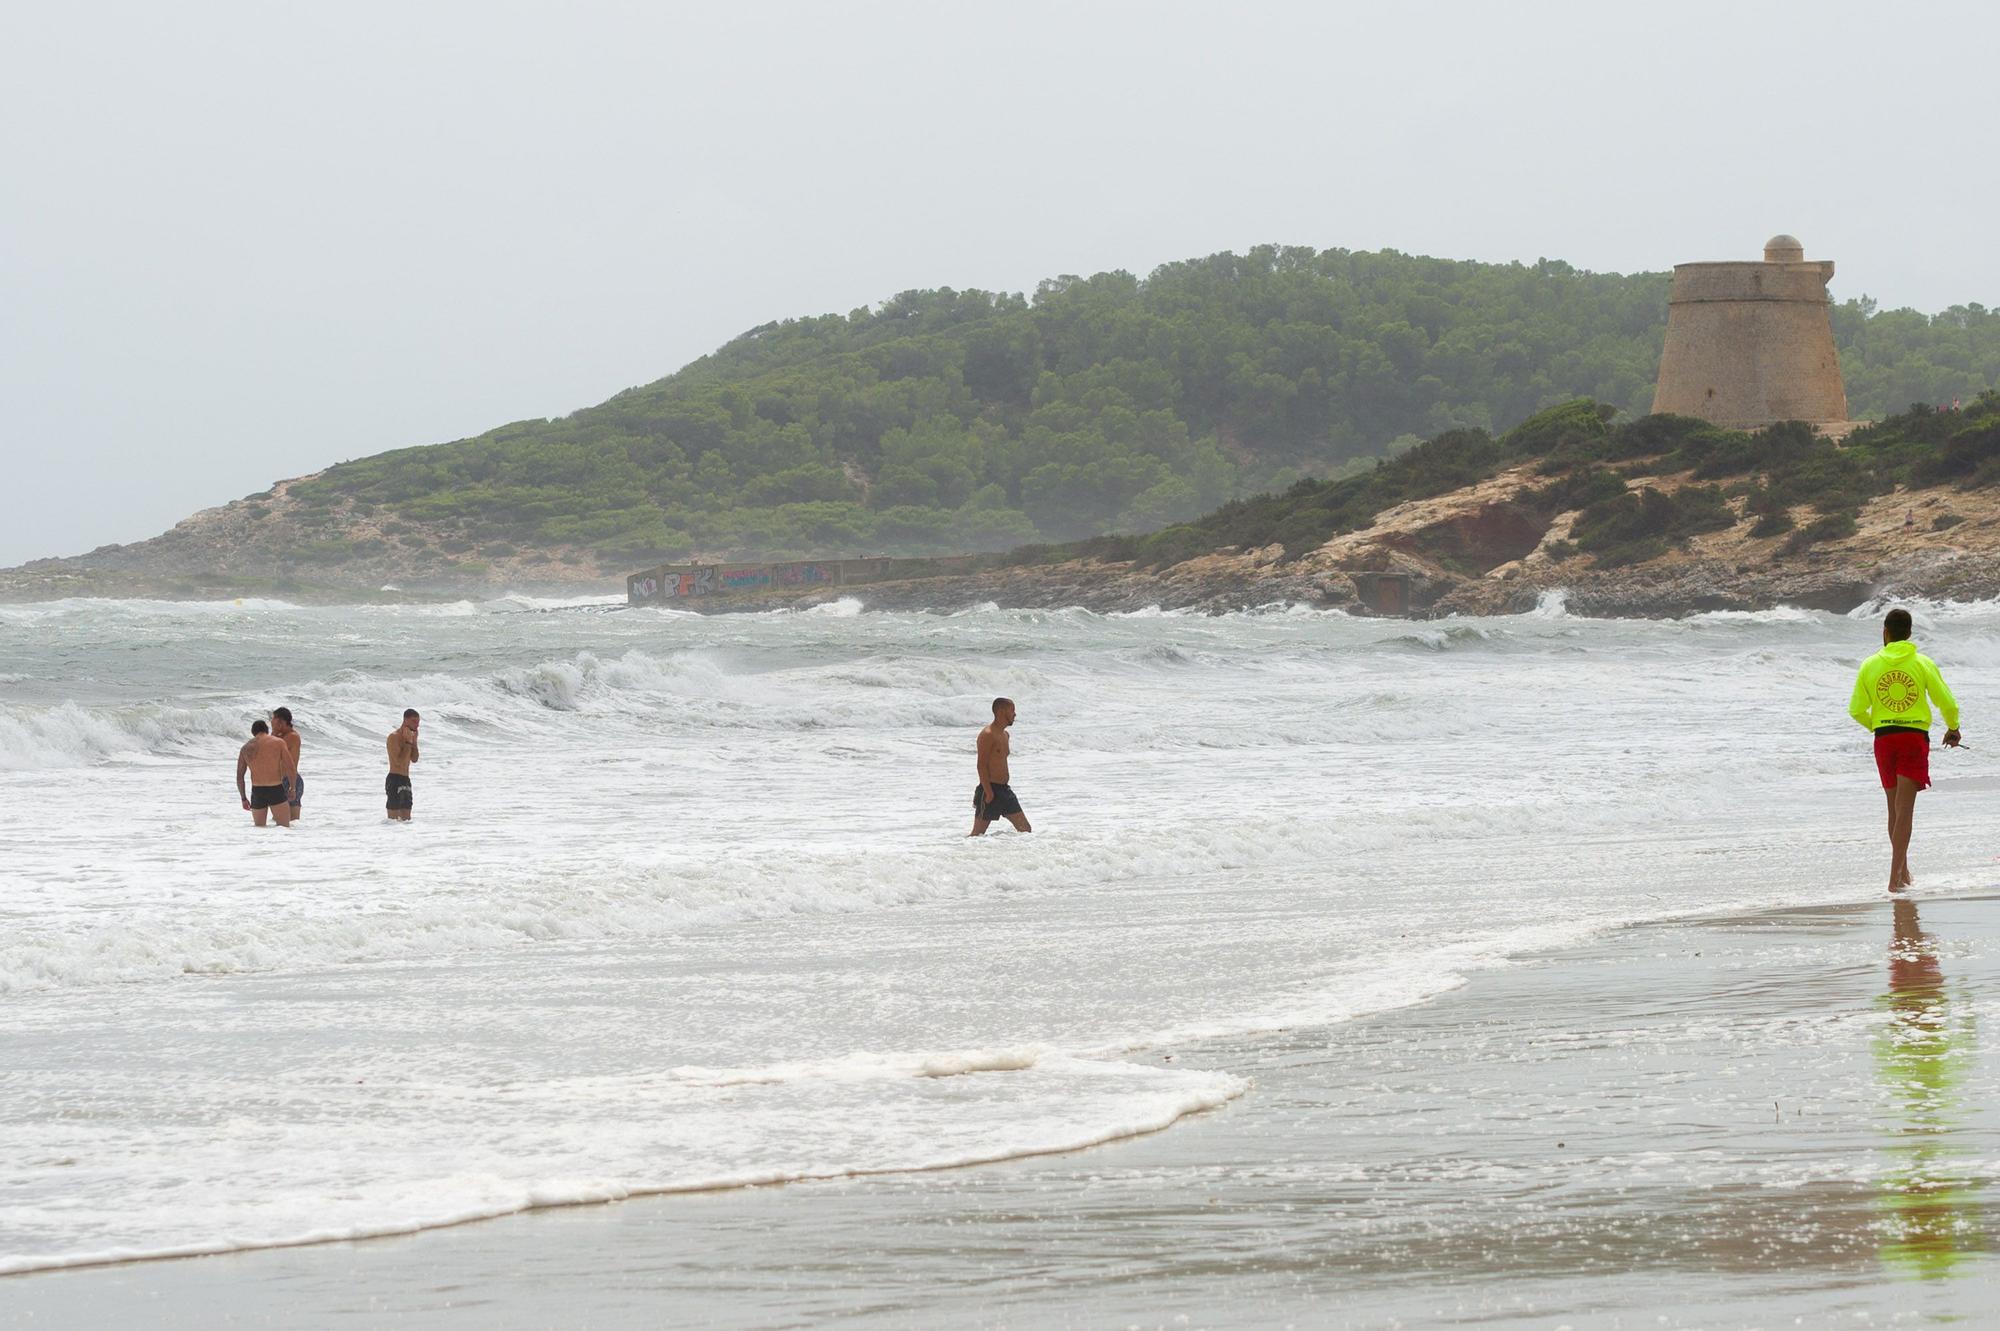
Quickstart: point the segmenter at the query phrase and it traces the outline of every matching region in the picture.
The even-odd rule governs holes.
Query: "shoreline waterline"
[[[1896,1121],[1875,1117],[1877,1075],[1849,1084],[1840,1069],[1880,1058],[1874,989],[1897,993],[1896,966],[1918,976],[1917,997],[1980,1006],[2000,986],[2000,926],[1987,922],[1991,891],[1884,899],[1632,924],[1554,954],[1524,956],[1434,1000],[1335,1027],[1220,1040],[1172,1051],[1175,1060],[1232,1067],[1258,1090],[1168,1131],[1071,1152],[956,1170],[630,1199],[621,1205],[520,1213],[485,1224],[372,1241],[224,1254],[209,1261],[127,1264],[118,1283],[89,1284],[95,1267],[28,1273],[0,1284],[34,1307],[84,1309],[109,1317],[144,1303],[168,1326],[193,1325],[222,1286],[236,1309],[334,1310],[354,1281],[415,1326],[452,1316],[425,1292],[476,1281],[507,1325],[533,1325],[560,1306],[598,1326],[641,1324],[649,1289],[715,1326],[759,1326],[808,1271],[851,1273],[809,1278],[807,1307],[871,1324],[989,1325],[983,1285],[956,1286],[950,1271],[980,1268],[985,1244],[1080,1243],[1079,1206],[1103,1250],[1076,1254],[1077,1275],[1056,1287],[1025,1279],[1001,1298],[1011,1320],[1077,1314],[1146,1321],[1146,1308],[1293,1318],[1336,1296],[1348,1317],[1514,1323],[1493,1306],[1518,1297],[1521,1323],[1614,1310],[1652,1317],[1687,1305],[1675,1275],[1682,1245],[1711,1264],[1740,1224],[1762,1224],[1763,1201],[1729,1221],[1732,1191],[1709,1182],[1738,1174],[1810,1228],[1785,1236],[1725,1279],[1730,1308],[1820,1307],[1827,1298],[1879,1310],[1990,1288],[2000,1233],[1988,1221],[1995,1119],[1978,1105],[1993,1076],[1991,1035],[1974,1035],[1953,1111],[1969,1117],[1934,1139],[1962,1180],[1950,1203],[1971,1225],[1899,1220],[1895,1196],[1934,1197],[1937,1166],[1915,1180],[1898,1174]],[[1144,1287],[1088,1276],[1138,1237],[1117,1214],[1159,1196],[1179,1197],[1189,1261],[1159,1255]],[[1532,1230],[1501,1246],[1506,1259],[1458,1267],[1459,1231],[1495,1206]],[[1400,1106],[1380,1139],[1356,1136],[1339,1110],[1358,1071]],[[1732,1043],[1748,1041],[1789,1089],[1758,1119]],[[1430,1235],[1423,1269],[1399,1277],[1384,1248],[1412,1225]],[[1589,1248],[1592,1225],[1618,1236],[1619,1263],[1566,1270],[1564,1252]],[[1471,1177],[1427,1143],[1487,1141]],[[1543,1051],[1517,1070],[1501,1043],[1527,1022]],[[867,1255],[893,1243],[917,1269],[897,1278]],[[1254,1214],[1278,1246],[1237,1251]],[[1849,1142],[1872,1141],[1887,1163],[1848,1164]],[[1728,1104],[1745,1116],[1719,1138],[1703,1123]],[[1457,1083],[1501,1089],[1488,1105],[1459,1101]],[[726,1270],[745,1295],[694,1293]],[[1539,1125],[1516,1112],[1534,1104],[1564,1107]],[[1566,1090],[1567,1078],[1609,1068],[1620,1074]],[[1901,1274],[1907,1261],[1973,1282]],[[1740,1031],[1721,1041],[1709,1026],[1725,1010]],[[1545,996],[1539,1015],[1514,1015],[1527,993]],[[1704,1218],[1695,1232],[1673,1219],[1680,1207]],[[1935,985],[1917,954],[1943,956]],[[1816,977],[1803,991],[1783,983],[1792,974]],[[1467,1210],[1467,1186],[1489,1199]],[[1853,995],[1829,1005],[1830,984]],[[1679,1137],[1706,1143],[1682,1155]]]

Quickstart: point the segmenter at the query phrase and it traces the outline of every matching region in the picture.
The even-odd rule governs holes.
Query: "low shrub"
[[[1767,538],[1782,534],[1793,529],[1796,523],[1788,509],[1780,508],[1773,511],[1760,515],[1750,528],[1749,534],[1754,538]]]
[[[1847,538],[1854,535],[1859,528],[1855,517],[1847,512],[1823,515],[1794,532],[1782,548],[1785,554],[1797,554],[1815,544]]]
[[[1670,493],[1651,487],[1605,499],[1582,511],[1572,532],[1577,547],[1595,556],[1601,567],[1617,567],[1652,559],[1697,534],[1734,526],[1736,519],[1720,489],[1712,486],[1688,486]]]

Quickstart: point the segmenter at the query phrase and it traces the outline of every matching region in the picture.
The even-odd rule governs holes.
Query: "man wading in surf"
[[[292,770],[287,786],[290,820],[297,825],[302,815],[303,776],[297,771],[301,748],[301,738],[293,724],[292,712],[286,707],[280,706],[272,711],[270,718],[270,733],[284,742],[290,754]]]
[[[976,749],[978,782],[973,797],[975,816],[970,836],[984,835],[994,817],[1005,817],[1020,833],[1032,831],[1029,822],[1009,785],[1010,727],[1016,717],[1015,703],[1004,697],[995,699],[992,704],[993,721],[979,732]]]
[[[1894,894],[1913,884],[1908,862],[1916,794],[1930,784],[1928,764],[1931,711],[1926,698],[1936,701],[1948,728],[1941,740],[1946,747],[1957,747],[1960,741],[1958,705],[1934,663],[1909,641],[1913,621],[1907,610],[1891,609],[1883,622],[1883,649],[1862,664],[1850,699],[1849,714],[1874,736],[1874,753],[1888,808],[1888,831],[1892,852],[1889,891]]]
[[[419,760],[419,744],[420,714],[414,709],[405,709],[401,726],[386,737],[389,771],[385,781],[386,814],[390,821],[411,822],[413,809],[413,796],[409,766]]]
[[[250,739],[240,749],[236,765],[235,780],[242,808],[252,813],[254,825],[261,828],[272,818],[279,827],[290,827],[289,783],[296,775],[296,768],[289,749],[281,739],[270,734],[268,723],[260,719],[252,722]],[[246,771],[250,778],[251,788],[245,792]]]

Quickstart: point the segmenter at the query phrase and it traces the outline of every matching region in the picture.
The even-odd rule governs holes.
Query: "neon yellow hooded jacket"
[[[1933,716],[1925,696],[1936,701],[1948,728],[1957,729],[1960,709],[1933,661],[1917,651],[1914,643],[1906,640],[1889,643],[1862,664],[1850,699],[1849,714],[1862,726],[1871,731],[1886,725],[1928,730]]]

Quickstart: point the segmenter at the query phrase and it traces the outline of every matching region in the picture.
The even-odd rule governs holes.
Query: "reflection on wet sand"
[[[1876,1063],[1885,1090],[1899,1112],[1895,1135],[1884,1148],[1887,1165],[1881,1184],[1886,1224],[1880,1251],[1885,1262],[1921,1279],[1947,1277],[1958,1263],[1981,1248],[1982,1237],[1975,1198],[1977,1183],[1967,1165],[1963,1133],[1966,1105],[1959,1090],[1973,1062],[1975,1025],[1969,1002],[1954,999],[1943,977],[1936,940],[1922,929],[1915,900],[1894,901],[1894,926],[1889,955],[1889,989],[1883,998],[1890,1020],[1875,1041]]]

